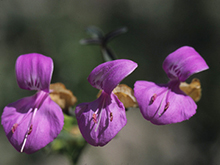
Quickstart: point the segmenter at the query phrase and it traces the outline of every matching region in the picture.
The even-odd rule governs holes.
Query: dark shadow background
[[[94,100],[98,91],[91,87],[86,78],[94,67],[103,62],[99,46],[83,46],[78,43],[80,39],[90,37],[85,33],[85,28],[91,25],[99,27],[106,33],[117,28],[126,26],[129,31],[111,42],[110,46],[119,58],[130,59],[138,63],[139,67],[129,76],[123,82],[133,87],[135,80],[146,80],[158,83],[166,83],[168,79],[162,68],[163,61],[167,55],[182,46],[187,45],[194,47],[206,61],[210,69],[201,73],[191,76],[188,82],[194,77],[199,78],[202,84],[202,98],[198,104],[197,114],[188,121],[166,126],[155,126],[142,118],[138,109],[128,110],[128,125],[105,148],[87,146],[78,164],[162,164],[172,165],[197,164],[220,164],[220,103],[219,99],[220,87],[220,77],[219,73],[220,65],[220,1],[214,0],[207,1],[203,0],[169,0],[165,1],[161,0],[85,0],[81,1],[71,0],[40,0],[36,1],[20,0],[0,0],[0,106],[1,112],[6,105],[23,97],[34,94],[34,91],[26,91],[19,88],[16,81],[14,67],[17,57],[22,54],[37,52],[51,57],[54,61],[54,70],[52,82],[62,82],[78,97],[78,103]],[[1,127],[0,132],[0,164],[62,164],[71,164],[65,157],[58,155],[46,155],[41,151],[31,155],[20,154],[11,146]]]

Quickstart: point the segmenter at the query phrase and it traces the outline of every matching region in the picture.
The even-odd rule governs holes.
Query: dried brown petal
[[[123,104],[125,108],[133,107],[137,107],[138,106],[135,96],[134,98],[134,94],[133,89],[128,86],[124,84],[120,84],[115,88],[114,88],[113,92]],[[98,98],[101,94],[101,91],[100,91],[97,96]]]
[[[51,99],[59,105],[63,111],[64,112],[67,114],[69,114],[69,110],[71,106],[73,106],[77,101],[77,99],[70,90],[66,89],[65,85],[61,83],[53,83],[55,84],[50,84],[50,95]]]
[[[195,78],[190,82],[192,83],[188,84],[185,82],[181,82],[180,86],[179,86],[182,91],[188,95],[196,102],[198,102],[200,100],[201,96],[201,85],[199,79]]]

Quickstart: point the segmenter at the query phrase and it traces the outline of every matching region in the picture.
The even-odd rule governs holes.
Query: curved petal
[[[194,48],[187,46],[183,46],[167,56],[163,63],[163,68],[166,73],[170,79],[178,79],[183,82],[184,81],[190,76],[195,73],[205,70],[209,68],[204,59],[196,52]]]
[[[139,105],[140,110],[142,114],[145,119],[150,121],[154,124],[161,125],[175,123],[187,120],[191,117],[196,113],[197,106],[193,100],[192,99],[192,98],[186,95],[179,89],[178,84],[171,89],[167,87],[169,86],[167,85],[158,85],[152,82],[144,81],[137,81],[134,86],[134,94],[136,98]],[[152,96],[156,96],[155,97],[152,101]],[[168,106],[167,110],[165,107]]]
[[[30,90],[42,90],[46,92],[49,92],[49,87],[53,70],[53,62],[51,58],[37,53],[30,53],[32,54],[27,54],[19,56],[16,62],[16,72],[17,82],[20,88]]]
[[[103,90],[107,93],[110,94],[115,87],[127,76],[137,67],[137,63],[134,62],[130,60],[121,59],[119,60],[115,60],[103,63],[96,67],[90,74],[88,78],[89,83],[94,87],[98,89]]]
[[[33,96],[24,98],[17,101],[6,106],[2,115],[1,120],[1,124],[2,124],[7,137],[10,142],[14,147],[17,151],[21,152],[21,149],[24,143],[25,135],[29,132],[23,151],[28,154],[35,152],[40,149],[44,147],[49,143],[55,139],[62,129],[64,123],[64,119],[62,111],[60,107],[54,102],[49,98],[48,94],[41,103],[39,108],[33,117],[34,109],[38,103],[37,102],[42,95],[43,91],[38,93]],[[32,127],[28,130],[32,116],[33,118],[31,123]]]
[[[92,102],[79,104],[76,108],[75,112],[79,127],[80,130],[83,136],[88,143],[94,146],[103,146],[116,136],[117,133],[126,125],[127,121],[125,111],[125,109],[123,105],[114,94],[109,95],[103,92],[100,97],[96,100]]]

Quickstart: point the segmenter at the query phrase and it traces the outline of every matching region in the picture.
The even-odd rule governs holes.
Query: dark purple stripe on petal
[[[34,53],[30,53],[32,54],[27,54],[19,56],[16,62],[16,74],[17,82],[20,88],[28,90],[44,90],[45,92],[49,92],[49,87],[53,70],[53,62],[51,58],[40,54]]]
[[[115,60],[103,63],[96,67],[90,74],[88,78],[88,80],[92,86],[98,89],[103,90],[107,93],[110,94],[115,87],[127,76],[131,73],[132,73],[135,68],[137,67],[137,63],[134,62],[130,60],[121,59],[119,60]]]
[[[126,125],[127,121],[125,111],[125,109],[123,105],[114,94],[108,95],[107,93],[103,92],[102,92],[101,96],[96,100],[92,102],[84,103],[80,104],[77,106],[75,111],[80,131],[81,131],[82,135],[88,143],[94,146],[103,146],[105,145],[116,136],[117,133]]]
[[[158,125],[162,125],[180,122],[187,120],[191,117],[196,113],[197,106],[191,97],[188,96],[182,92],[179,88],[178,83],[172,82],[171,84],[167,85],[159,85],[152,82],[144,81],[136,81],[135,85],[134,86],[134,94],[137,100],[140,110],[142,114],[145,119],[150,121],[154,124]],[[157,97],[153,100],[155,101],[151,102],[152,98],[157,93]]]
[[[167,56],[163,63],[163,68],[166,73],[170,79],[178,79],[183,82],[184,81],[193,74],[199,72],[200,72],[209,68],[204,59],[196,52],[194,48],[187,46],[183,46]]]
[[[64,122],[64,117],[61,108],[54,102],[50,98],[48,93],[42,91],[32,96],[21,99],[15,102],[10,104],[5,107],[1,119],[1,123],[8,139],[17,151],[22,152],[29,154],[33,153],[42,148],[55,139],[62,129]]]

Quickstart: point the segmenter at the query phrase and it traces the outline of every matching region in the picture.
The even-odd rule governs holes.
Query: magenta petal
[[[161,125],[175,123],[187,120],[191,117],[196,113],[197,106],[194,101],[190,97],[186,95],[179,89],[178,84],[171,89],[168,88],[168,85],[158,85],[152,82],[144,81],[137,81],[134,86],[134,94],[136,98],[139,105],[140,110],[142,114],[145,119],[150,121],[154,124]],[[167,110],[165,110],[165,106],[167,102],[169,102],[169,106],[168,106]],[[152,101],[152,96],[155,96],[154,101]]]
[[[25,144],[23,152],[30,154],[44,147],[49,143],[55,139],[62,129],[64,123],[64,119],[62,111],[60,107],[56,103],[52,101],[47,93],[41,91],[33,96],[24,98],[17,101],[6,106],[2,115],[1,120],[1,124],[2,124],[7,137],[10,142],[14,147],[17,151],[21,152],[22,145],[24,141],[25,136],[27,132],[31,133],[27,136],[27,140]],[[31,119],[33,115],[33,111],[36,106],[40,106],[36,113],[31,123],[32,127],[31,128],[32,131],[28,131],[28,127],[30,124]],[[43,98],[43,100],[40,99]]]
[[[53,62],[51,58],[40,54],[34,53],[30,53],[32,54],[27,54],[19,56],[16,62],[16,75],[18,84],[20,88],[30,90],[42,90],[46,92],[49,92],[49,87],[53,70]]]
[[[125,111],[125,109],[123,105],[114,94],[109,95],[103,92],[101,96],[96,100],[92,102],[79,104],[76,108],[75,112],[79,127],[80,130],[83,136],[88,143],[94,146],[102,146],[106,144],[112,139],[113,139],[120,130],[126,125],[127,121]]]
[[[163,63],[163,68],[166,73],[170,79],[178,79],[183,82],[184,81],[190,76],[195,73],[205,70],[209,68],[204,59],[196,52],[194,48],[187,46],[185,46],[178,49],[172,53],[167,56]]]
[[[88,78],[88,80],[92,86],[98,89],[103,90],[107,93],[110,94],[115,87],[128,75],[137,67],[137,64],[134,62],[130,60],[120,59],[121,60],[116,60],[103,63],[96,67],[90,74]]]

